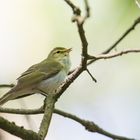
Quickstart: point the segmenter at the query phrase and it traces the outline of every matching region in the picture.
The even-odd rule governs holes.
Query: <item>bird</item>
[[[10,100],[12,100],[35,94],[35,93],[39,93],[44,95],[47,96],[48,94],[52,94],[56,92],[57,88],[63,83],[69,72],[71,65],[70,57],[69,53],[70,53],[72,49],[70,48],[59,47],[55,47],[48,55],[46,59],[38,63],[33,65],[30,67],[17,78],[17,84],[4,95],[0,98],[0,106],[1,106]]]

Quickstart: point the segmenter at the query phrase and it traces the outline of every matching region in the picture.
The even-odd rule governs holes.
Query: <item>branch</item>
[[[74,14],[77,19],[76,22],[77,20],[77,25],[79,33],[82,43],[82,56],[81,63],[74,72],[70,75],[68,79],[63,85],[58,92],[55,97],[50,95],[47,97],[45,110],[42,122],[41,121],[40,129],[38,133],[41,138],[44,139],[47,134],[50,123],[51,120],[54,107],[54,105],[56,101],[69,86],[85,69],[86,67],[87,57],[86,59],[87,53],[87,46],[88,44],[84,33],[83,24],[85,20],[86,19],[82,20],[84,19],[81,20],[81,15],[80,17],[81,11],[78,7],[77,7],[70,1],[69,0],[65,0],[67,3],[72,9]]]
[[[31,129],[32,127],[33,129],[33,124],[31,118],[28,116],[26,115],[24,116],[27,122]],[[14,84],[2,84],[1,83],[0,88],[8,88],[6,87],[11,88],[15,86]],[[27,108],[23,100],[20,100],[20,103],[23,108]]]
[[[20,109],[6,108],[0,107],[0,113],[8,113],[15,114],[26,115],[30,115],[43,114],[44,112],[44,111],[43,107],[36,109]]]
[[[83,69],[81,65],[75,69],[68,77],[64,83],[60,86],[56,94],[56,98],[58,99],[63,93],[70,85],[83,71]]]
[[[135,28],[140,22],[140,17],[138,17],[134,22],[122,35],[114,44],[100,54],[107,54],[112,50],[115,48],[116,48],[117,45],[130,33],[131,33],[131,30],[132,32]],[[99,59],[94,58],[94,57],[93,55],[92,60],[91,60],[86,64],[89,65],[93,63],[97,60]]]
[[[81,12],[80,8],[79,8],[73,3],[69,0],[64,0],[71,8],[73,12],[74,15],[73,22],[76,22],[77,24],[77,26],[78,30],[82,45],[82,54],[81,63],[77,68],[70,72],[68,78],[62,85],[59,89],[57,93],[56,98],[58,99],[69,86],[84,70],[86,70],[87,63],[88,57],[87,59],[88,54],[87,53],[87,49],[88,43],[86,38],[84,28],[83,30],[83,25],[87,18],[84,18],[87,17],[89,17],[90,13],[89,14],[90,10],[89,7],[88,2],[89,1],[85,0],[85,5],[86,13],[85,17],[83,17],[81,16]]]
[[[74,15],[80,15],[81,13],[81,12],[80,8],[75,5],[74,6],[74,2],[73,4],[70,0],[64,0],[72,9]]]
[[[93,76],[89,70],[87,68],[86,70],[87,72],[90,76],[92,80],[96,83],[97,81]]]
[[[8,88],[6,87],[11,88],[15,85],[13,84],[2,84],[1,83],[0,88]]]
[[[114,139],[123,140],[133,140],[135,139],[128,138],[121,136],[116,135],[109,132],[99,127],[98,125],[91,121],[85,120],[80,118],[75,115],[62,111],[58,109],[54,109],[54,113],[55,113],[64,117],[66,117],[75,121],[79,123],[86,128],[86,130],[90,131],[91,132],[95,132],[109,137]],[[0,112],[7,113],[19,114],[26,115],[24,114],[28,115],[32,115],[45,113],[44,112],[44,110],[42,106],[41,108],[37,109],[27,109],[29,110],[23,109],[16,109],[4,108],[0,108]]]
[[[43,111],[44,115],[42,120],[38,134],[37,133],[38,138],[41,138],[39,139],[44,140],[45,136],[46,137],[49,127],[52,116],[53,111],[55,102],[56,102],[56,98],[54,98],[54,95],[48,95],[45,101],[45,111],[42,110],[42,108],[39,109],[41,110],[37,110],[42,112]],[[27,112],[27,114],[32,110],[28,110],[17,109],[13,110],[15,109],[7,109],[7,112],[8,110],[10,114],[11,110],[13,111],[13,113],[17,114],[21,114],[22,111],[23,111],[24,116]],[[3,84],[4,85],[0,85],[0,87],[11,87],[11,85],[6,85],[6,86]],[[5,109],[1,108],[0,107],[1,111],[0,112],[3,112],[4,111],[5,113]],[[28,138],[29,136],[30,138],[30,135],[26,134]],[[20,110],[22,110],[21,113]],[[15,128],[14,131],[16,131]],[[35,139],[34,139],[33,140],[37,140]],[[9,132],[8,130],[7,132]],[[33,139],[29,139],[31,140]],[[17,113],[18,112],[20,113]],[[12,135],[12,132],[11,133]]]
[[[55,100],[54,95],[49,94],[45,100],[45,105],[44,114],[40,127],[38,134],[41,138],[43,140],[44,140],[47,134],[50,124],[50,123],[52,116],[54,108],[54,103],[55,105],[56,99]]]
[[[69,0],[64,0],[71,8],[73,12],[74,16],[72,21],[77,23],[78,32],[79,34],[82,46],[82,53],[81,62],[79,66],[74,70],[71,73],[68,78],[59,89],[56,94],[57,95],[49,95],[46,100],[45,103],[45,109],[42,108],[34,110],[19,110],[19,115],[20,113],[27,114],[31,114],[44,113],[43,119],[41,123],[39,131],[37,136],[42,139],[44,139],[47,134],[50,123],[52,116],[53,111],[58,114],[62,115],[65,117],[67,117],[76,121],[85,127],[88,131],[93,132],[97,132],[104,135],[114,139],[125,140],[131,140],[131,139],[115,135],[108,132],[104,130],[95,124],[94,122],[88,121],[81,119],[74,115],[58,110],[54,110],[54,106],[56,101],[63,93],[69,86],[83,71],[87,70],[87,60],[92,59],[90,62],[92,61],[92,62],[97,60],[100,59],[106,59],[118,56],[129,52],[122,53],[122,52],[116,55],[108,56],[105,55],[103,56],[96,57],[88,55],[88,44],[87,40],[83,26],[86,20],[90,15],[90,9],[87,0],[84,0],[85,4],[86,13],[84,17],[81,16],[81,12],[80,8],[75,5]],[[139,17],[130,28],[117,40],[115,44],[114,44],[109,48],[102,53],[105,54],[109,53],[112,49],[116,47],[119,42],[131,32],[140,21],[140,19]],[[13,113],[17,111],[12,109]],[[89,71],[87,72],[92,76]],[[12,110],[9,110],[9,114],[10,112]],[[1,107],[0,110],[2,111]]]
[[[90,16],[90,9],[88,3],[88,1],[86,0],[84,1],[85,3],[86,14],[85,17],[82,17],[81,14],[81,10],[76,6],[69,0],[64,0],[71,8],[74,14],[73,20],[71,21],[76,22],[77,22],[77,26],[79,35],[81,40],[82,46],[82,59],[81,61],[82,67],[86,69],[87,55],[88,43],[86,38],[85,33],[83,26],[83,25],[88,17]]]
[[[114,44],[104,51],[103,50],[102,54],[107,54],[108,53],[118,45],[130,32],[134,30],[136,26],[140,23],[140,17],[138,17],[134,22],[122,35]]]
[[[67,113],[63,111],[56,109],[55,112],[56,113],[63,116],[73,120],[79,123],[83,126],[85,127],[85,129],[91,132],[96,132],[103,135],[107,136],[113,139],[122,140],[133,140],[135,139],[128,138],[121,136],[115,135],[109,132],[108,132],[105,130],[101,128],[93,122],[91,121],[85,120],[80,118],[75,115],[73,115],[69,113]]]
[[[10,122],[2,117],[0,117],[0,128],[8,132],[13,135],[17,136],[23,139],[30,140],[41,140],[38,135],[38,134],[30,130],[27,130],[22,127],[18,126],[13,122]]]
[[[32,118],[28,115],[24,115],[25,118],[28,125],[31,130],[35,130],[36,127],[34,122]],[[19,102],[21,107],[21,109],[27,108],[26,109],[28,108],[26,104],[22,98]]]
[[[86,13],[84,19],[84,21],[88,18],[90,17],[90,7],[88,1],[89,0],[84,0],[85,5],[85,9]]]
[[[140,53],[140,49],[130,50],[132,49],[128,50],[127,50],[119,52],[112,54],[103,55],[95,56],[88,56],[89,59],[93,59],[95,61],[101,59],[110,59],[116,57],[121,56],[125,54],[132,53]]]
[[[88,1],[89,0],[84,0],[85,4],[85,7],[86,15],[84,16],[89,17],[90,17],[90,7]]]

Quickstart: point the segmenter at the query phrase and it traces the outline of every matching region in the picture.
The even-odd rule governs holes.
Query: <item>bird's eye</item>
[[[57,54],[61,53],[59,52],[61,51],[56,51]]]

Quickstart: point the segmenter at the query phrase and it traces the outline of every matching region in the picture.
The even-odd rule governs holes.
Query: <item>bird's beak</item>
[[[66,53],[67,51],[68,53],[72,51],[72,48],[68,48],[70,49],[66,49]]]

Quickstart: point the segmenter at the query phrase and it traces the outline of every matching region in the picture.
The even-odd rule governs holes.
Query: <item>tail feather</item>
[[[7,102],[8,101],[12,99],[12,94],[10,93],[5,94],[1,99],[0,97],[0,106],[1,106]]]
[[[16,96],[17,94],[18,96],[17,92],[18,90],[18,86],[15,86],[4,95],[0,98],[0,106],[1,106],[10,100],[14,99]]]
[[[0,106],[1,106],[10,100],[12,100],[19,96],[20,94],[19,95],[20,90],[18,86],[14,86],[11,90],[8,91],[5,95],[0,98]]]
[[[15,91],[11,89],[10,91],[5,94],[5,95],[0,98],[0,106],[1,106],[10,100],[12,100],[26,97],[27,96],[33,95],[34,93],[35,92],[30,92],[22,91],[18,90],[20,91]]]

